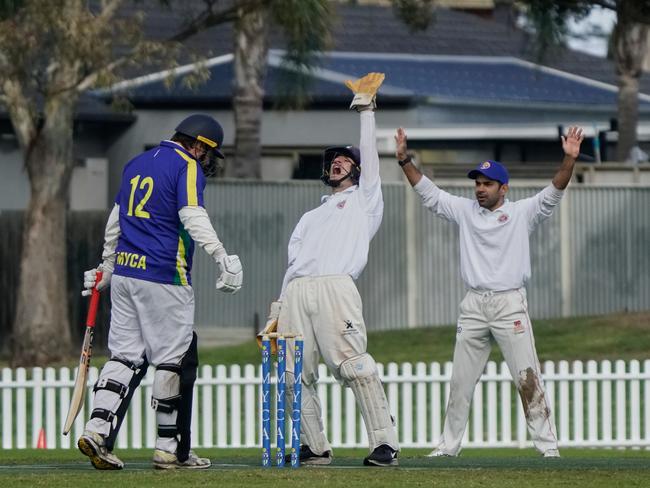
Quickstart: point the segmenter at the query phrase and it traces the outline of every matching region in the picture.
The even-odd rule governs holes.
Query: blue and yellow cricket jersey
[[[181,223],[178,212],[183,206],[203,206],[203,193],[206,181],[199,163],[179,145],[169,141],[162,141],[158,147],[143,153],[129,162],[124,169],[120,188],[116,200],[120,207],[119,220],[121,232],[117,248],[114,274],[166,284],[185,285],[192,284],[190,275],[194,246],[193,241]]]

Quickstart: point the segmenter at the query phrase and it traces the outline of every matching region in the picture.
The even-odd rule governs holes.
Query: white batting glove
[[[99,270],[103,272],[102,278],[98,284],[97,282],[97,290],[101,292],[103,290],[109,286],[112,275],[112,270],[104,270],[101,264],[98,267],[84,272],[84,290],[81,292],[82,296],[88,296],[92,294],[92,290],[96,284],[96,275]]]
[[[218,260],[218,266],[221,271],[216,283],[216,289],[223,292],[233,294],[240,290],[243,282],[243,272],[241,263],[239,257],[236,255],[226,255]]]

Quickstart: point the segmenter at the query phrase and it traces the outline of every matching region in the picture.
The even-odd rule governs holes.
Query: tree
[[[618,133],[617,156],[618,161],[624,161],[628,159],[631,149],[637,145],[638,105],[639,79],[642,73],[643,62],[648,50],[648,38],[650,19],[650,6],[647,1],[631,0],[622,0],[616,3],[617,23],[613,32],[612,42],[614,49],[614,55],[619,81],[618,108]]]
[[[314,64],[314,54],[325,50],[328,43],[333,13],[330,4],[327,0],[276,0],[253,10],[240,11],[234,27],[234,86],[233,108],[235,119],[235,142],[233,163],[229,165],[229,175],[236,177],[260,178],[261,174],[261,126],[266,70],[269,45],[269,21],[280,28],[286,43],[285,63],[291,68],[294,75],[286,79],[286,88],[291,94],[289,106],[300,107],[304,101],[306,75]]]
[[[599,7],[616,12],[617,20],[612,36],[613,55],[618,77],[618,132],[617,157],[618,161],[624,161],[628,159],[631,149],[637,145],[638,105],[639,79],[642,73],[642,65],[648,49],[648,35],[650,31],[650,0],[567,0],[560,2],[549,0],[523,0],[527,7],[527,15],[535,26],[541,54],[550,47],[562,43],[566,37],[568,17],[573,16],[580,17],[586,15],[591,8]]]

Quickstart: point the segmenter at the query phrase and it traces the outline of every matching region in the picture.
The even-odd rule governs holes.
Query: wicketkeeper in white
[[[197,337],[194,331],[194,295],[191,283],[191,269],[195,241],[213,258],[218,268],[217,289],[227,293],[236,293],[242,286],[242,266],[237,255],[228,255],[217,235],[203,204],[206,176],[214,171],[217,158],[222,158],[223,129],[217,120],[205,114],[194,114],[181,121],[172,138],[134,158],[124,168],[120,188],[106,226],[102,265],[103,277],[96,286],[99,291],[111,285],[111,320],[108,343],[110,358],[103,367],[94,389],[93,410],[77,445],[97,469],[121,469],[124,463],[111,451],[133,394],[150,365],[155,367],[151,404],[156,411],[157,431],[153,461],[155,468],[166,469],[186,468],[201,469],[210,467],[210,459],[198,457],[191,449],[191,429],[192,395],[198,364]],[[95,286],[97,268],[84,273],[84,286],[88,290]]]
[[[304,337],[301,442],[300,461],[304,464],[331,464],[332,449],[323,429],[321,405],[316,391],[320,356],[334,376],[353,390],[366,425],[371,453],[364,460],[365,465],[387,466],[396,464],[399,447],[394,424],[374,359],[366,352],[367,340],[360,296],[354,282],[366,266],[370,241],[379,228],[383,213],[383,205],[375,131],[375,95],[384,78],[382,73],[371,73],[355,82],[347,80],[346,84],[355,94],[351,107],[360,112],[360,146],[329,147],[324,151],[322,181],[333,189],[331,195],[323,196],[321,205],[303,215],[292,234],[288,246],[288,267],[283,282],[280,298],[273,303],[265,332],[273,331],[276,323],[280,333],[301,333]],[[287,353],[287,395],[292,396],[293,374],[293,356]],[[294,341],[288,340],[288,349]]]
[[[469,290],[460,305],[450,391],[442,437],[438,446],[429,456],[456,456],[460,451],[474,389],[484,369],[491,350],[490,337],[494,337],[504,356],[521,398],[529,431],[536,449],[545,457],[559,457],[555,425],[546,396],[535,346],[532,326],[528,313],[525,285],[530,276],[529,236],[539,223],[550,216],[555,206],[559,204],[570,181],[583,137],[582,130],[572,126],[562,140],[564,158],[550,185],[532,197],[513,202],[506,199],[509,177],[506,168],[497,161],[484,161],[467,175],[475,181],[475,200],[454,196],[440,189],[415,166],[407,151],[407,136],[403,129],[398,129],[396,137],[396,157],[408,180],[423,201],[423,205],[437,215],[458,225],[460,240],[460,267],[463,280]]]

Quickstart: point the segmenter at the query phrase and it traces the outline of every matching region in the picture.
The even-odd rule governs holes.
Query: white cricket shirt
[[[322,197],[320,206],[304,214],[296,226],[291,236],[288,247],[288,267],[282,285],[282,296],[289,282],[295,278],[307,276],[348,275],[355,279],[361,274],[367,262],[370,241],[380,226],[383,214],[383,201],[379,171],[379,159],[376,147],[374,111],[365,111],[360,113],[360,136],[361,174],[359,184],[340,192]]]
[[[558,190],[551,184],[532,197],[513,202],[506,200],[502,206],[493,211],[480,207],[477,201],[452,195],[440,189],[429,178],[424,177],[413,187],[423,200],[424,206],[439,216],[459,225],[460,249],[460,266],[462,278],[466,285],[471,289],[498,291],[517,289],[525,285],[531,274],[529,236],[536,226],[551,215],[554,207],[561,201],[564,191]]]

